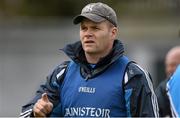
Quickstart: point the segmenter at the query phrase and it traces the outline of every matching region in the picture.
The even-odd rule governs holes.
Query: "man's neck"
[[[101,58],[103,58],[109,54],[111,50],[107,51],[106,53],[102,54],[91,54],[85,53],[86,58],[88,63],[95,64],[97,64]]]
[[[97,64],[99,60],[101,57],[99,55],[89,54],[85,54],[86,56],[87,62],[93,64]]]

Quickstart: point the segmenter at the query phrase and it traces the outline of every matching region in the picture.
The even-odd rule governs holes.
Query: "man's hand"
[[[40,98],[34,106],[33,109],[33,113],[35,117],[46,117],[46,115],[50,113],[52,111],[53,105],[49,100],[47,94],[48,93],[43,93],[41,99]]]

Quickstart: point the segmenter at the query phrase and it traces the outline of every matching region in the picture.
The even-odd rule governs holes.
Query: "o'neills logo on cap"
[[[87,6],[81,11],[84,12],[91,12],[93,9],[94,5],[92,4]]]

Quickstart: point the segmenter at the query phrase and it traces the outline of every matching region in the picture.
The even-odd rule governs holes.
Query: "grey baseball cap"
[[[112,23],[116,28],[117,26],[117,17],[115,12],[112,8],[105,4],[100,2],[96,3],[91,3],[87,5],[82,9],[81,14],[74,17],[73,22],[75,24],[81,23],[80,22],[84,19],[82,18],[86,18],[91,20],[95,22],[101,22],[105,20],[107,20]]]

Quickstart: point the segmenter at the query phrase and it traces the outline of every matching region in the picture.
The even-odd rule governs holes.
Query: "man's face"
[[[166,71],[167,77],[170,77],[174,72],[176,70],[177,64],[176,62],[170,62],[172,63],[167,63],[166,66]]]
[[[174,54],[174,52],[170,54],[166,57],[166,63],[165,61],[166,67],[166,73],[168,77],[172,75],[176,69],[177,65],[180,64],[180,55],[179,54],[175,52]]]
[[[104,56],[111,50],[113,44],[114,38],[115,38],[117,33],[117,29],[115,27],[111,27],[107,20],[100,23],[96,23],[90,20],[86,19],[85,19],[81,22],[80,29],[80,37],[82,45],[83,48],[86,54],[92,54]]]

